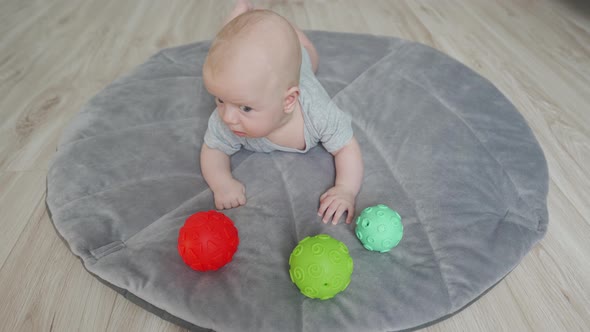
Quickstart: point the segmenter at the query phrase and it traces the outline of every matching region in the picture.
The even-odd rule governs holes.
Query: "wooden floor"
[[[0,0],[0,331],[179,331],[183,330],[134,305],[90,276],[57,236],[45,208],[45,180],[48,166],[63,128],[87,100],[115,78],[141,63],[158,49],[211,38],[232,4],[226,1],[203,0],[134,1],[130,0]],[[550,223],[547,235],[508,277],[473,305],[451,318],[425,330],[434,331],[590,331],[590,3],[584,0],[456,0],[395,1],[375,0],[301,0],[297,1],[255,1],[256,5],[278,11],[303,29],[369,33],[394,36],[421,42],[441,50],[469,66],[494,83],[519,109],[530,124],[546,155],[550,171],[550,189],[548,200]]]

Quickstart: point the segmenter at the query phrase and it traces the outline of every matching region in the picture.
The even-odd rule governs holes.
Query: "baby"
[[[335,158],[336,176],[335,185],[320,196],[318,215],[322,217],[323,222],[337,224],[342,216],[347,212],[346,223],[350,223],[353,217],[356,196],[360,189],[363,173],[363,165],[359,145],[353,135],[350,117],[343,113],[332,101],[315,76],[318,64],[318,56],[315,48],[309,39],[283,17],[269,10],[255,10],[249,2],[243,0],[238,2],[213,42],[203,66],[203,78],[205,87],[215,98],[217,107],[210,117],[200,156],[202,173],[214,195],[216,209],[227,209],[246,204],[245,186],[232,176],[230,165],[230,156],[242,148],[259,152],[269,152],[275,150],[304,153],[320,142]]]

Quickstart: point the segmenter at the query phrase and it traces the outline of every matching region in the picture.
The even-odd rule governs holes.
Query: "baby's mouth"
[[[237,136],[241,137],[245,137],[246,135],[246,133],[238,131],[232,130],[233,133]]]

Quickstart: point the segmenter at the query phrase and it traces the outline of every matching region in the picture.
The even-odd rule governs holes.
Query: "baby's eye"
[[[244,112],[249,112],[253,109],[251,107],[247,106],[240,106],[240,109]]]
[[[219,99],[221,98],[216,98],[218,103],[224,104],[222,103],[224,103],[223,100]]]

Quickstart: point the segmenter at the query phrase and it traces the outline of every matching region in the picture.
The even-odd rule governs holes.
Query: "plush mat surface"
[[[47,205],[57,231],[90,273],[136,302],[159,315],[191,329],[225,331],[385,331],[409,329],[442,319],[471,303],[510,272],[546,231],[548,175],[544,154],[522,116],[492,84],[458,62],[428,46],[392,38],[325,32],[308,32],[320,55],[319,79],[342,110],[352,115],[354,132],[362,148],[365,170],[363,185],[357,199],[357,215],[366,207],[384,203],[401,214],[405,235],[398,246],[386,254],[367,251],[354,235],[354,225],[324,225],[317,216],[319,196],[332,185],[335,177],[333,157],[320,146],[303,155],[279,152],[267,154],[242,151],[231,157],[234,176],[246,185],[248,205],[223,212],[235,222],[241,241],[232,262],[216,272],[199,273],[186,266],[177,253],[178,231],[188,216],[198,211],[214,209],[213,197],[199,170],[199,152],[214,100],[203,88],[200,68],[210,44],[204,42],[163,50],[127,75],[113,82],[89,101],[64,132],[48,175]],[[306,299],[290,280],[287,259],[299,240],[324,232],[346,244],[355,263],[349,288],[329,301]]]

